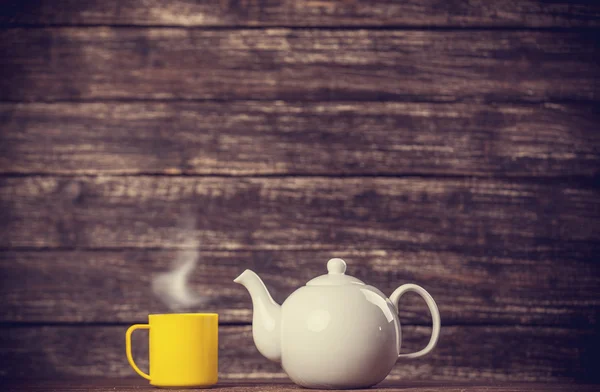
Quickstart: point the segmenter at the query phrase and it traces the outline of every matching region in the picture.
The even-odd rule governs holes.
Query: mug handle
[[[136,324],[129,327],[126,333],[126,352],[127,358],[129,363],[136,372],[145,379],[150,380],[150,376],[139,369],[135,363],[132,355],[131,344],[131,336],[134,330],[139,329],[150,329],[150,325],[146,324]]]
[[[404,284],[395,290],[390,297],[391,302],[395,305],[396,309],[398,309],[398,303],[401,296],[407,292],[414,292],[420,295],[425,301],[428,307],[432,317],[432,332],[430,340],[427,346],[423,349],[416,352],[404,354],[399,354],[398,358],[416,358],[427,354],[435,347],[438,342],[441,322],[438,308],[433,298],[426,290],[419,286],[414,284]]]

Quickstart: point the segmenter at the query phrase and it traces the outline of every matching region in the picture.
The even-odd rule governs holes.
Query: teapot
[[[262,280],[252,270],[246,270],[233,281],[246,287],[252,297],[253,309],[253,338],[258,351],[267,358],[280,363],[292,381],[303,387],[327,389],[345,389],[370,387],[382,381],[390,372],[398,358],[416,358],[428,354],[437,344],[440,330],[440,316],[435,301],[426,290],[414,284],[405,284],[397,288],[388,299],[380,290],[346,274],[346,262],[339,258],[333,258],[327,262],[328,273],[314,278],[294,292],[280,305],[273,300]],[[419,351],[400,355],[401,341],[401,332],[398,314],[398,302],[401,296],[408,292],[415,292],[425,300],[433,320],[432,334],[426,347]]]

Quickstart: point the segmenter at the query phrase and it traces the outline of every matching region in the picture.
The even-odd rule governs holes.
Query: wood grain
[[[600,311],[598,292],[600,285],[600,269],[593,260],[576,261],[568,257],[554,258],[532,254],[526,259],[487,255],[471,255],[458,252],[404,251],[338,251],[334,252],[284,251],[201,252],[197,254],[167,250],[128,250],[124,251],[84,251],[0,252],[0,322],[47,323],[65,322],[128,323],[143,322],[149,313],[163,313],[171,311],[153,290],[152,281],[160,274],[171,270],[186,257],[198,257],[198,263],[189,278],[189,288],[207,299],[205,304],[176,310],[219,312],[221,322],[252,322],[252,306],[248,292],[231,281],[248,267],[260,274],[276,301],[280,304],[295,290],[314,277],[326,273],[325,264],[330,257],[343,257],[348,263],[348,273],[378,288],[389,296],[398,285],[410,282],[424,286],[437,301],[444,325],[460,325],[471,324],[571,326],[589,327],[597,324]],[[402,298],[400,317],[403,324],[429,325],[432,321],[420,297],[408,295]]]
[[[600,116],[594,105],[508,105],[401,103],[330,103],[232,102],[227,104],[211,102],[171,102],[167,103],[110,103],[0,104],[0,172],[12,174],[48,173],[69,174],[120,174],[279,175],[443,175],[546,177],[565,176],[594,176],[600,173],[600,134],[596,132]]]
[[[152,100],[195,99],[321,100],[486,101],[542,101],[597,100],[599,89],[597,77],[600,68],[596,32],[587,30],[550,32],[542,31],[435,31],[272,29],[224,29],[208,30],[177,28],[93,28],[75,28],[5,29],[0,31],[0,63],[4,76],[0,81],[0,100],[19,101],[138,99]]]
[[[448,381],[441,382],[395,380],[391,381],[385,381],[375,387],[368,389],[368,391],[405,392],[408,388],[412,392],[556,392],[566,391],[571,392],[575,390],[579,392],[598,391],[598,385],[567,382],[563,383],[551,382],[534,383],[530,382],[520,383],[479,382],[469,381],[464,382]],[[2,384],[4,392],[29,391],[70,391],[85,392],[89,391],[102,392],[126,391],[145,392],[155,392],[156,388],[141,379],[126,378],[70,377],[60,380],[5,379]],[[217,385],[211,387],[211,391],[260,392],[285,392],[302,390],[302,388],[289,382],[270,379],[245,379],[243,380],[220,380]],[[328,392],[325,390],[315,390],[315,392]]]
[[[429,251],[459,250],[464,253],[527,258],[531,254],[591,261],[599,244],[600,198],[595,184],[552,182],[548,184],[488,179],[383,178],[370,177],[358,178],[293,177],[289,178],[243,178],[136,176],[58,177],[32,177],[0,178],[0,247],[89,248],[155,248],[188,247],[191,238],[204,250],[304,250],[309,249],[346,250],[393,249]]]
[[[408,388],[412,392],[553,392],[566,391],[571,392],[575,390],[579,392],[598,391],[598,385],[576,383],[534,383],[530,382],[522,383],[477,382],[471,381],[462,382],[450,381],[437,382],[423,381],[389,380],[367,390],[369,391],[406,392]],[[70,391],[85,392],[89,391],[102,392],[126,391],[145,392],[156,392],[156,388],[149,385],[143,379],[125,378],[70,377],[62,380],[55,380],[5,379],[2,384],[4,392],[29,391]],[[260,392],[284,392],[302,390],[302,388],[289,382],[270,379],[245,379],[243,380],[220,380],[217,385],[211,387],[211,391]],[[316,392],[328,392],[325,390],[312,390]]]
[[[428,380],[531,381],[569,381],[590,382],[599,381],[593,360],[598,356],[598,340],[591,330],[548,328],[459,326],[442,328],[439,345],[430,355],[416,360],[399,361],[387,380]],[[0,335],[0,375],[16,377],[34,374],[40,378],[63,378],[71,376],[114,377],[136,376],[127,363],[124,351],[124,337],[126,326],[45,326],[41,327],[2,327]],[[221,379],[269,378],[287,380],[279,365],[262,357],[254,346],[250,326],[220,326],[219,369]],[[403,353],[418,349],[426,344],[430,331],[428,327],[403,327]],[[147,369],[147,348],[144,333],[134,333],[134,357],[142,369]],[[73,350],[74,347],[85,347],[85,350]]]
[[[4,1],[0,23],[34,25],[134,25],[231,26],[430,26],[457,27],[473,26],[484,27],[554,27],[599,26],[600,8],[594,1],[555,1],[549,2],[530,0],[519,1],[507,0],[480,3],[463,0],[448,2],[436,0],[401,2],[390,0],[358,0],[341,2],[329,0],[241,1],[223,1],[213,0],[193,2],[183,0],[164,2],[157,0],[143,0],[121,2],[117,0],[89,1],[64,0],[58,3],[46,0]]]

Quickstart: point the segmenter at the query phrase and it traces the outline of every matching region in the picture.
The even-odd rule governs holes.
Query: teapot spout
[[[274,301],[263,282],[256,273],[250,270],[246,270],[233,281],[242,285],[247,289],[251,296],[253,305],[253,323],[252,328],[254,341],[257,348],[262,355],[271,360],[277,362],[281,362],[281,338],[280,334],[281,312],[281,306]]]

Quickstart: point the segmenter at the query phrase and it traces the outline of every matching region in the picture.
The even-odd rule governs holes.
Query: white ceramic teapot
[[[273,300],[261,279],[251,270],[244,271],[234,282],[244,285],[251,295],[253,304],[253,337],[258,350],[269,359],[281,363],[284,370],[295,383],[308,388],[354,388],[367,387],[377,384],[388,375],[398,358],[416,358],[428,353],[437,345],[440,329],[440,318],[438,309],[431,295],[421,287],[413,284],[405,284],[396,289],[389,299],[379,290],[345,274],[346,264],[342,259],[334,258],[327,263],[328,274],[316,277],[290,295],[281,306]],[[401,333],[397,307],[399,299],[405,292],[415,292],[423,298],[430,310],[433,321],[432,335],[427,346],[418,352],[400,355]]]

